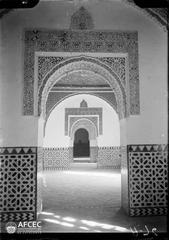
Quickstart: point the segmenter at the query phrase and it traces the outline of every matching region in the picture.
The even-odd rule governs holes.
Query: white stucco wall
[[[145,143],[149,144],[153,142],[158,144],[167,142],[167,137],[168,133],[167,128],[168,117],[167,112],[167,48],[166,50],[167,42],[165,38],[164,39],[164,34],[156,29],[152,33],[147,35],[139,33],[139,66],[140,88],[140,100],[141,114],[138,116],[132,116],[128,121],[127,129],[128,135],[128,144],[133,143]],[[146,32],[146,26],[145,29]]]
[[[141,115],[137,116],[133,116],[128,119],[126,123],[127,129],[127,144],[146,143],[167,143],[167,49],[167,33],[149,18],[130,6],[119,2],[101,1],[86,1],[83,5],[87,8],[94,18],[95,29],[122,30],[126,31],[131,30],[137,30],[139,35],[139,66],[140,88],[140,93]],[[2,91],[1,96],[2,108],[1,113],[2,117],[3,141],[3,146],[36,146],[38,143],[38,119],[32,116],[26,117],[22,115],[23,73],[23,33],[25,28],[38,28],[61,29],[68,29],[71,15],[81,6],[70,1],[42,2],[32,9],[26,10],[16,10],[2,18],[1,45],[2,49],[1,58],[2,62],[1,67],[1,76]]]
[[[65,108],[78,108],[80,107],[80,103],[83,99],[88,103],[88,107],[99,107],[103,108],[103,135],[101,135],[97,138],[97,142],[98,146],[119,146],[120,144],[120,125],[119,121],[118,116],[114,110],[111,106],[101,99],[97,97],[85,94],[81,94],[79,95],[73,96],[66,99],[55,107],[55,108],[51,113],[46,124],[44,143],[44,147],[66,147],[70,146],[70,137],[66,136],[65,135]]]

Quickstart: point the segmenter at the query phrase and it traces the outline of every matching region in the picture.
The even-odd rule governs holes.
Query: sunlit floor
[[[166,218],[162,216],[152,217],[130,217],[125,214],[121,208],[121,179],[120,170],[100,169],[96,169],[96,164],[86,163],[77,163],[73,165],[71,170],[67,171],[49,171],[44,173],[45,182],[44,180],[43,199],[43,211],[39,216],[39,220],[42,220],[42,232],[130,232],[135,227],[139,230],[146,231],[145,225],[150,230],[155,227],[161,232],[166,230]]]

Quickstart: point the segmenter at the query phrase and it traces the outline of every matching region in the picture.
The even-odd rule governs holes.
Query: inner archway
[[[46,187],[43,187],[43,210],[40,217],[49,221],[53,221],[50,217],[46,218],[46,214],[54,214],[50,216],[60,217],[54,221],[67,217],[73,219],[75,227],[80,229],[85,227],[81,220],[89,221],[89,216],[97,225],[104,217],[108,223],[121,207],[121,172],[120,167],[121,163],[120,152],[120,121],[117,113],[108,102],[100,98],[90,94],[83,93],[72,96],[65,99],[56,106],[51,112],[47,120],[44,138],[44,175]],[[90,158],[83,152],[75,158],[74,144],[80,140],[89,144],[90,150]],[[111,208],[111,212],[106,210]],[[60,226],[57,227],[60,231]],[[59,171],[60,169],[65,171]],[[98,213],[98,207],[100,211]],[[90,231],[93,231],[91,227]]]
[[[90,149],[89,134],[87,130],[83,128],[78,129],[75,133],[74,138],[73,155],[74,158],[81,158],[90,157]]]
[[[44,192],[43,203],[43,211],[50,211],[54,213],[60,211],[60,216],[63,216],[62,206],[66,211],[68,216],[74,216],[80,207],[83,211],[83,217],[89,211],[93,218],[96,214],[95,210],[91,213],[90,207],[94,205],[102,209],[99,218],[103,218],[109,219],[110,216],[102,214],[109,207],[114,208],[111,214],[116,214],[116,210],[120,208],[122,203],[121,198],[121,156],[120,152],[121,124],[122,119],[126,116],[125,94],[119,84],[118,79],[106,69],[96,63],[90,64],[84,57],[80,60],[80,66],[78,61],[74,65],[65,65],[70,67],[69,74],[64,71],[66,79],[65,85],[61,86],[64,90],[70,88],[67,76],[72,72],[77,71],[79,78],[84,78],[84,75],[89,77],[91,82],[89,86],[81,84],[81,87],[75,85],[76,95],[65,98],[51,111],[46,123],[43,145],[44,156],[44,174],[48,188],[43,188]],[[76,137],[76,132],[83,127],[88,133],[88,138],[90,142],[90,158],[82,162],[74,162],[74,141]],[[46,114],[45,110],[49,92],[55,91],[54,86],[58,89],[59,85],[63,77],[60,70],[53,69],[53,74],[48,80],[43,89],[40,101],[41,117],[45,120]],[[104,94],[109,91],[110,95],[114,93],[117,101],[117,108],[114,109],[108,102],[99,97],[91,94],[97,90],[102,91],[104,87]],[[102,80],[99,86],[94,82],[91,73],[94,67],[96,77],[101,76]],[[74,195],[67,195],[65,201],[57,197],[78,190],[78,195],[76,191],[76,205],[73,199]],[[57,191],[55,182],[62,182],[62,187],[57,184]],[[65,170],[58,174],[56,170]],[[83,153],[80,157],[85,157]],[[53,175],[48,171],[53,171]],[[82,218],[79,214],[77,218]],[[70,211],[70,202],[72,211]],[[58,91],[57,96],[61,93]],[[85,102],[88,104],[80,104]],[[89,186],[87,190],[85,186]],[[53,195],[57,192],[57,196]],[[107,196],[105,200],[103,196]],[[104,75],[101,70],[105,73]]]

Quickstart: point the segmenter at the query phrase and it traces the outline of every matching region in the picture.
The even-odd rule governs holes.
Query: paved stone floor
[[[43,211],[39,216],[39,220],[42,220],[42,232],[131,232],[134,228],[140,231],[151,231],[154,227],[160,232],[166,232],[166,216],[136,217],[130,217],[125,214],[121,207],[121,179],[120,170],[97,169],[95,164],[81,163],[75,163],[69,171],[48,171],[44,173],[43,206]]]

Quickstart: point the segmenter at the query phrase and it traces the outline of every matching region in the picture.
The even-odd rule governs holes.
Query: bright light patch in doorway
[[[89,228],[81,226],[80,228],[79,226],[80,229],[85,230],[89,230]]]
[[[76,219],[75,219],[71,217],[63,217],[65,218],[61,218],[65,221],[72,222],[76,222]]]
[[[49,212],[41,212],[41,214],[46,215],[55,215],[53,213]]]
[[[74,224],[63,222],[53,219],[44,219],[45,221],[56,224],[62,225],[68,227],[74,227]]]
[[[60,221],[52,219],[44,219],[44,221],[45,221],[56,224],[60,224]]]
[[[74,224],[69,223],[65,222],[60,222],[61,225],[69,227],[74,227]]]

